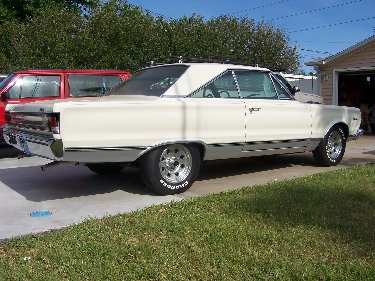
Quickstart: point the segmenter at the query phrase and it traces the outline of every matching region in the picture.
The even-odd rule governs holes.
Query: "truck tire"
[[[188,146],[184,144],[172,144],[157,148],[149,152],[141,159],[140,166],[141,177],[145,185],[160,195],[168,195],[181,193],[189,189],[196,179],[199,172],[201,159],[198,148],[193,146]]]
[[[100,175],[111,175],[119,173],[123,170],[125,166],[123,164],[117,163],[87,163],[86,165],[91,171]]]
[[[338,164],[342,159],[345,152],[346,144],[346,139],[345,134],[342,127],[335,125],[329,130],[313,153],[314,158],[317,163],[323,166],[334,166]]]

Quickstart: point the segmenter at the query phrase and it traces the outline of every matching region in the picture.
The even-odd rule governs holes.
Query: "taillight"
[[[48,115],[48,124],[49,128],[54,134],[58,134],[60,133],[59,122],[59,115],[57,114],[50,114],[52,115]]]
[[[131,74],[130,73],[128,74],[120,74],[120,77],[122,81],[124,81],[128,79],[129,77],[130,79]]]
[[[10,124],[11,122],[11,116],[9,112],[5,112],[5,124]]]

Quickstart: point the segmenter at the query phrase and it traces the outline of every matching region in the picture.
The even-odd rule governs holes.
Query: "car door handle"
[[[260,111],[261,108],[249,108],[249,111],[251,115],[253,112],[257,112]]]

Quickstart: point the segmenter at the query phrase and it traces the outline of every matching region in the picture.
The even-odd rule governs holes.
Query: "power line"
[[[373,19],[375,19],[375,16],[371,17],[364,18],[358,19],[357,19],[349,21],[342,22],[326,25],[319,26],[308,28],[298,30],[290,31],[290,33],[294,33],[306,31],[318,29],[330,27],[342,25],[356,22],[365,21]]]
[[[310,52],[324,54],[331,54],[328,52],[324,51],[320,51],[308,49],[300,48],[301,51]]]
[[[316,43],[333,44],[354,44],[359,42],[356,41],[325,41],[327,42],[321,41],[306,40],[304,41],[299,41],[299,43]],[[296,40],[295,43],[298,43]]]
[[[231,14],[234,15],[239,14],[244,12],[251,11],[258,9],[264,8],[280,4],[291,1],[292,0],[282,0],[284,1],[280,1],[264,5],[251,8],[243,10],[233,13]]]
[[[347,2],[339,4],[328,6],[312,10],[310,10],[298,13],[288,15],[274,18],[273,18],[269,20],[277,20],[291,17],[296,16],[303,15],[316,12],[322,11],[327,9],[340,7],[343,6],[360,2],[364,1],[362,0],[355,0],[353,1]]]

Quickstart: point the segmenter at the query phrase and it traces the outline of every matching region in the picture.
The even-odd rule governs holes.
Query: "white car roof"
[[[168,64],[171,65],[185,65],[189,67],[181,77],[163,94],[163,97],[184,97],[190,94],[194,91],[200,88],[225,71],[229,69],[234,69],[264,71],[270,71],[264,68],[240,65],[229,64],[209,63],[179,63],[177,64]]]

